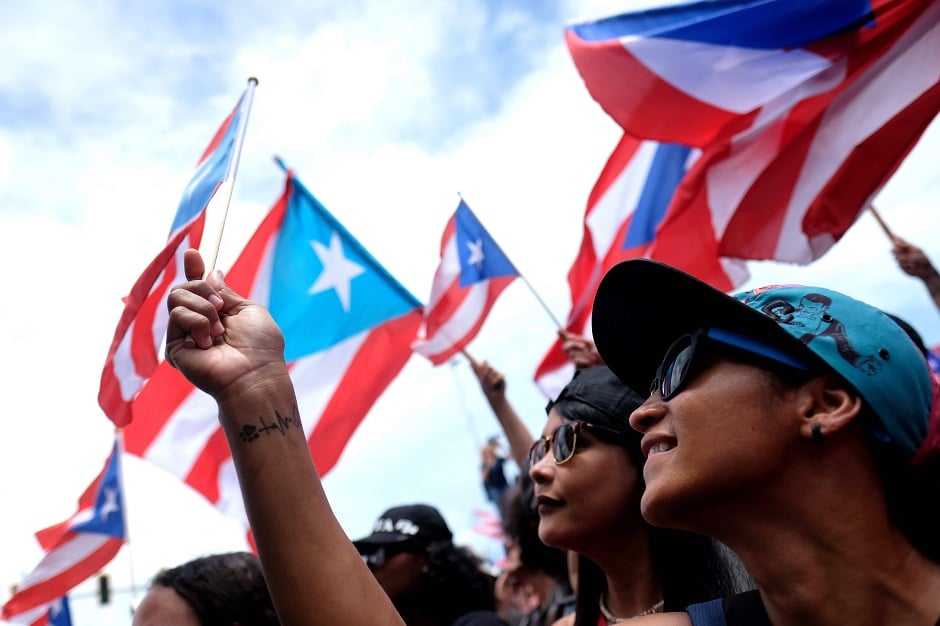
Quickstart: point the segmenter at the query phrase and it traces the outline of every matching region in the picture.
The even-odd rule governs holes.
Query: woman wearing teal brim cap
[[[687,608],[687,612],[645,617],[636,624],[772,624],[779,626],[815,624],[930,625],[940,623],[940,429],[936,383],[921,352],[895,322],[876,308],[831,290],[797,285],[772,286],[729,296],[669,266],[646,260],[631,260],[614,267],[602,280],[593,307],[593,336],[603,360],[629,387],[650,389],[650,396],[631,416],[630,425],[643,434],[645,492],[640,507],[651,524],[710,535],[736,551],[759,587],[755,591]]]

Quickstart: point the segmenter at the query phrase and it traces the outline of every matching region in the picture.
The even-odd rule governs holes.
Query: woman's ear
[[[803,420],[800,434],[817,442],[824,441],[827,436],[833,435],[852,424],[862,411],[862,401],[858,394],[836,375],[828,373],[815,378],[804,385],[801,408]]]

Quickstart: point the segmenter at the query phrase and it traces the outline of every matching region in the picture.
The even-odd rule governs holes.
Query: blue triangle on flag
[[[286,345],[285,356],[289,362],[324,350],[340,342],[420,307],[420,302],[388,273],[384,268],[295,177],[287,210],[277,236],[270,274],[269,310],[284,333]]]
[[[459,283],[462,288],[481,281],[501,277],[517,276],[518,272],[462,199],[455,213],[455,226],[459,260],[461,271]]]
[[[72,626],[70,610],[67,596],[63,596],[50,604],[47,616],[49,626]]]
[[[115,443],[107,465],[99,484],[94,508],[90,519],[71,526],[70,530],[74,532],[83,532],[103,534],[122,539],[126,538],[124,519],[124,504],[118,468],[119,454],[117,443]]]

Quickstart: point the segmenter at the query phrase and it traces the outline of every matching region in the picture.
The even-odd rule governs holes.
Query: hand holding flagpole
[[[909,275],[920,279],[927,289],[930,296],[939,312],[940,310],[940,273],[931,262],[925,253],[918,247],[895,235],[887,225],[871,203],[868,208],[874,216],[883,230],[893,243],[892,252],[901,270]]]

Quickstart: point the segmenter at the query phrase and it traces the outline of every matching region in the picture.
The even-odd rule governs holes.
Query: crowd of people
[[[593,339],[560,331],[576,374],[549,406],[542,434],[533,438],[506,397],[505,377],[486,362],[470,361],[520,473],[510,484],[493,477],[506,459],[493,441],[482,455],[481,484],[501,512],[507,558],[500,574],[492,576],[469,550],[456,545],[441,512],[425,503],[405,504],[381,513],[370,535],[350,541],[329,506],[307,448],[277,326],[265,308],[230,290],[218,271],[207,274],[199,252],[188,251],[184,262],[187,281],[170,292],[166,359],[217,402],[259,554],[215,555],[158,574],[135,614],[134,625],[191,624],[406,624],[410,626],[606,626],[623,622],[656,625],[940,624],[940,409],[937,380],[928,367],[923,342],[909,323],[845,295],[822,287],[774,286],[728,295],[668,266],[639,258],[618,264],[602,279],[593,308]],[[902,270],[921,279],[940,309],[940,275],[920,249],[896,238],[893,251]],[[243,437],[246,428],[269,416],[286,426],[277,437]]]

